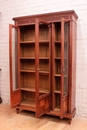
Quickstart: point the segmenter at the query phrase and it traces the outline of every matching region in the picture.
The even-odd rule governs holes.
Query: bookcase
[[[18,114],[20,110],[27,110],[35,112],[36,117],[39,117],[45,114],[56,116],[60,117],[60,119],[64,118],[68,118],[69,119],[69,123],[70,125],[72,119],[74,116],[76,111],[75,104],[75,99],[76,77],[76,73],[75,75],[76,69],[76,21],[78,17],[75,11],[71,10],[69,11],[55,12],[53,13],[34,15],[19,17],[14,18],[12,19],[16,22],[15,23],[14,25],[9,24],[9,46],[10,68],[10,98],[11,108],[15,107],[17,111]]]

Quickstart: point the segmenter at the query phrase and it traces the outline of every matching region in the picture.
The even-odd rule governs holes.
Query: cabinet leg
[[[74,113],[73,116],[74,119],[76,113]]]
[[[69,119],[68,122],[70,126],[71,124],[72,119]]]
[[[19,112],[19,108],[16,108],[17,115]]]
[[[73,119],[75,117],[75,113],[74,112]]]

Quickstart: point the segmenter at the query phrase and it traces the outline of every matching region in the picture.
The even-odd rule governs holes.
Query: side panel
[[[18,55],[18,37],[19,31],[17,27],[13,25],[10,24],[9,27],[9,52],[10,66],[10,98],[11,108],[12,108],[19,104],[20,100],[20,95],[18,85],[18,62],[17,64],[18,60],[18,57],[17,59]]]

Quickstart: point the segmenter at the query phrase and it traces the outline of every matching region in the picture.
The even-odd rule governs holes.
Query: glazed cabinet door
[[[60,105],[61,103],[60,118],[63,118],[66,113],[67,113],[68,107],[68,86],[69,74],[69,70],[68,72],[69,68],[69,42],[70,42],[69,38],[70,40],[69,35],[69,29],[70,31],[69,26],[69,22],[64,20],[65,19],[62,19],[61,26],[61,101]]]
[[[18,86],[18,44],[19,38],[18,40],[19,31],[18,27],[15,26],[10,24],[9,27],[9,46],[10,60],[10,96],[11,108],[12,108],[18,105],[20,101],[20,94]]]
[[[67,22],[66,22],[62,19],[63,20],[52,23],[52,111],[55,115],[59,115],[61,118],[67,113],[68,97],[68,51],[69,45],[68,47],[69,43],[69,27]]]
[[[36,117],[39,117],[50,110],[51,108],[51,98],[50,87],[51,83],[50,85],[51,77],[51,30],[50,23],[37,19],[36,18],[35,33],[35,39],[36,43],[35,41],[36,55]]]

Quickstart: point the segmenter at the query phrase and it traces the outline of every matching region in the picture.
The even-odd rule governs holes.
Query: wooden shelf
[[[29,87],[31,86],[27,87],[22,87],[19,89],[26,91],[35,92],[35,88],[33,87]]]
[[[59,90],[55,90],[54,93],[59,93],[60,95],[61,91]]]
[[[49,74],[49,71],[39,71],[39,73],[48,74]]]
[[[60,41],[54,41],[55,43],[60,44],[62,42]]]
[[[59,106],[55,108],[54,111],[60,111],[60,106]]]
[[[35,41],[20,41],[20,44],[30,44],[35,43]],[[40,41],[38,42],[40,43],[49,43],[49,40],[42,40]]]
[[[54,74],[55,77],[61,77],[61,74]]]
[[[30,73],[28,72],[35,73],[35,70],[20,70],[20,72],[27,72]]]
[[[49,40],[42,40],[38,42],[41,43],[43,44],[44,43],[49,43]]]
[[[20,41],[20,44],[30,44],[35,43],[35,41]]]
[[[20,89],[24,91],[35,92],[35,88],[33,87],[21,87]],[[40,88],[39,91],[39,93],[49,93],[49,91],[45,89]]]
[[[61,57],[54,57],[55,60],[57,60],[61,59]]]
[[[40,60],[49,60],[49,57],[39,57]]]
[[[36,106],[35,101],[36,100],[29,100],[28,99],[21,101],[21,102],[20,106],[21,105],[27,106],[34,107]]]
[[[39,93],[49,93],[49,91],[45,89],[40,88],[39,91]]]
[[[34,59],[35,61],[35,57],[20,57],[20,59],[26,60],[30,60],[29,59],[31,60]]]

